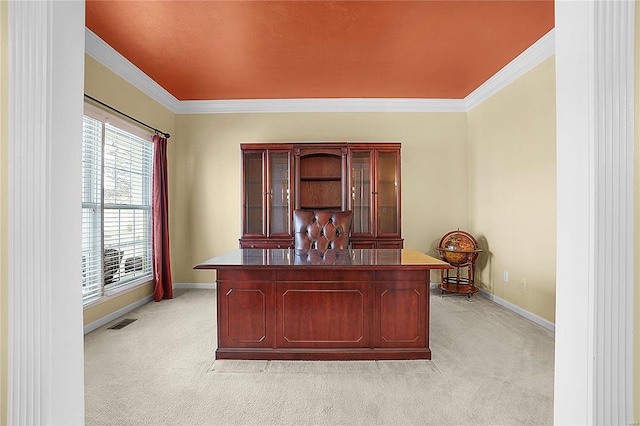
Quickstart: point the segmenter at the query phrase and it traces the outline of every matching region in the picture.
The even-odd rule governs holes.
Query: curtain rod
[[[90,100],[99,104],[119,114],[126,117],[131,120],[144,126],[152,130],[157,134],[163,135],[166,139],[170,139],[170,134],[161,131],[124,113],[98,100],[89,95],[85,94],[84,93],[84,97],[90,99]]]

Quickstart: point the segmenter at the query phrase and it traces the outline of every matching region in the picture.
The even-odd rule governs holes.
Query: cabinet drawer
[[[352,249],[403,249],[403,239],[365,239],[351,238],[350,244]]]
[[[374,248],[381,249],[402,249],[403,247],[403,242],[402,240],[398,241],[388,241],[378,240],[377,242],[377,246]]]
[[[350,244],[352,249],[375,249],[377,244],[373,241],[354,241],[352,240]]]
[[[286,249],[293,248],[293,240],[278,240],[274,241],[266,240],[240,240],[239,244],[241,249],[253,249],[251,248],[260,249]]]

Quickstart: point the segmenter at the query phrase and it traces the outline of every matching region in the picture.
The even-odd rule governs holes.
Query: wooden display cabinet
[[[348,206],[354,213],[351,241],[352,248],[370,249],[403,248],[403,241],[401,235],[401,219],[400,144],[369,144],[363,147],[350,147],[348,155],[349,161],[349,178],[351,195]]]
[[[354,216],[351,238],[351,248],[378,249],[394,249],[403,248],[401,225],[400,143],[363,143],[333,142],[329,143],[241,144],[243,166],[242,227],[241,248],[291,248],[294,242],[291,226],[293,209],[342,211],[353,210]]]
[[[293,238],[291,232],[292,205],[291,201],[292,187],[292,150],[290,145],[278,144],[270,147],[242,144],[243,173],[242,212],[243,233],[240,243],[240,248],[289,248],[293,246]]]

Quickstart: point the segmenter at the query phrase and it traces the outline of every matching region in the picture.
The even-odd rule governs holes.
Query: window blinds
[[[107,121],[85,116],[83,155],[83,293],[85,303],[91,302],[112,290],[152,278],[152,198],[153,146],[151,142],[111,124]]]
[[[102,294],[102,250],[101,223],[102,213],[101,202],[102,180],[102,122],[84,115],[83,135],[82,168],[82,274],[83,301],[92,301]]]
[[[151,257],[151,214],[152,166],[153,147],[151,143],[108,124],[105,126],[104,175],[104,226],[105,268],[105,284],[112,288],[118,287],[142,276],[150,275],[152,270]]]

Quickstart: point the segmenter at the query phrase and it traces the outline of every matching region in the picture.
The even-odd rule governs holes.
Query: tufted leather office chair
[[[348,249],[349,243],[349,237],[353,213],[352,211],[341,211],[337,212],[323,211],[294,210],[293,215],[293,224],[295,239],[295,247],[296,251],[301,251],[314,249],[323,250],[331,249],[340,250]]]

